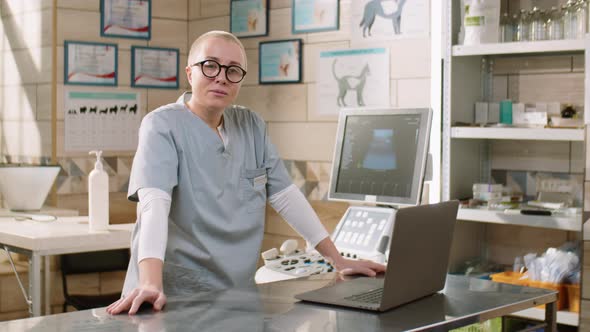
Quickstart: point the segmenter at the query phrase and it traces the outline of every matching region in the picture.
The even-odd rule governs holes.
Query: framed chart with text
[[[131,51],[131,86],[135,87],[158,88],[164,88],[177,89],[179,85],[179,50],[170,48],[143,47],[139,46],[132,46]]]
[[[117,45],[113,44],[71,41],[64,41],[64,84],[91,85],[117,86],[117,72],[118,60]]]
[[[106,37],[121,37],[125,38],[150,39],[151,35],[151,0],[100,0],[101,22],[101,36]]]
[[[231,0],[230,13],[230,32],[239,37],[249,37],[268,36],[268,0]]]

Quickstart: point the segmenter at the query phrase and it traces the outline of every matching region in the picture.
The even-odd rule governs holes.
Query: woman
[[[130,200],[138,202],[138,219],[132,237],[132,255],[123,290],[123,298],[107,307],[107,313],[116,314],[126,311],[134,315],[143,302],[152,303],[155,310],[161,310],[166,302],[166,295],[190,294],[202,291],[252,284],[264,231],[264,212],[266,201],[313,246],[339,271],[346,274],[360,273],[372,276],[385,270],[383,266],[372,262],[347,260],[341,257],[317,216],[297,187],[293,185],[281,160],[267,136],[265,123],[258,115],[243,107],[231,105],[237,96],[247,69],[247,61],[244,47],[236,37],[227,32],[213,31],[200,36],[191,46],[186,73],[191,86],[191,93],[184,93],[176,103],[163,106],[148,114],[141,123],[138,149],[133,162],[128,195]]]

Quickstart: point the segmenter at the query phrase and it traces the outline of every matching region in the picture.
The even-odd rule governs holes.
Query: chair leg
[[[61,312],[65,313],[67,308],[67,303],[68,302],[64,301],[63,306],[63,311]]]

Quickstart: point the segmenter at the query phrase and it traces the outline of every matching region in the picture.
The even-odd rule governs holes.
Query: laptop
[[[322,288],[296,295],[295,298],[306,301],[377,311],[384,311],[424,297],[435,293],[444,288],[459,202],[455,200],[436,204],[402,208],[396,212],[393,228],[387,267],[385,276],[381,278],[361,277],[351,280],[328,285]]]

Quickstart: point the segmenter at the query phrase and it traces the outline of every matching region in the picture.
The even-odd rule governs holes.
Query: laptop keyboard
[[[347,300],[365,303],[373,303],[377,304],[381,302],[381,300],[383,293],[383,288],[379,288],[370,291],[358,294],[353,295],[345,298]]]

